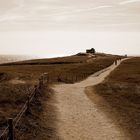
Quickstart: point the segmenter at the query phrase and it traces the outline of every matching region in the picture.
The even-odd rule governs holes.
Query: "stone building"
[[[86,53],[90,53],[95,54],[95,50],[96,49],[92,48],[88,50],[86,50]]]

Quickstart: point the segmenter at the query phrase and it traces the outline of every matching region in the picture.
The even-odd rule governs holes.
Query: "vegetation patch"
[[[110,108],[111,108],[112,112],[106,112],[108,116],[113,118],[117,125],[121,128],[123,128],[124,132],[134,140],[137,140],[140,135],[140,64],[140,58],[135,58],[124,61],[115,71],[114,70],[111,74],[103,83],[98,85],[93,88],[95,94],[96,94],[103,98],[106,103],[109,104]]]

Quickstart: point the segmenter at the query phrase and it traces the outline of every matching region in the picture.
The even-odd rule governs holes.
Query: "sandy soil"
[[[97,108],[96,104],[89,99],[86,95],[85,93],[85,89],[86,87],[95,85],[101,83],[110,73],[113,70],[121,63],[119,61],[117,66],[114,64],[111,66],[107,68],[96,73],[85,80],[81,82],[73,84],[63,84],[55,85],[54,87],[55,93],[56,91],[55,97],[57,101],[56,106],[58,110],[57,126],[57,130],[59,137],[63,140],[125,140],[126,138],[122,131],[115,125],[111,119],[107,117],[104,113]]]

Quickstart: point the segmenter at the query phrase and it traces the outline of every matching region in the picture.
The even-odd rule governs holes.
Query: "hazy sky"
[[[126,53],[133,54],[140,54],[140,0],[0,0],[0,53],[33,54],[47,56],[54,56],[75,53],[73,52],[83,51],[87,48],[94,47],[99,51],[105,51],[111,53],[118,53],[122,54]]]

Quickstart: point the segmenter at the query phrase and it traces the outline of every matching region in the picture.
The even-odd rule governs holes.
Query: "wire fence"
[[[22,107],[20,111],[16,116],[14,119],[9,119],[8,122],[10,122],[9,120],[13,121],[10,123],[8,123],[8,124],[5,129],[4,129],[0,135],[0,140],[14,140],[14,138],[13,134],[10,133],[13,133],[13,129],[15,129],[18,125],[18,124],[26,111],[28,114],[30,109],[29,106],[30,108],[30,104],[32,101],[37,95],[38,94],[40,93],[44,85],[44,81],[46,81],[47,73],[44,73],[39,79],[39,80],[38,84],[33,87],[30,87],[28,90],[28,98]]]

